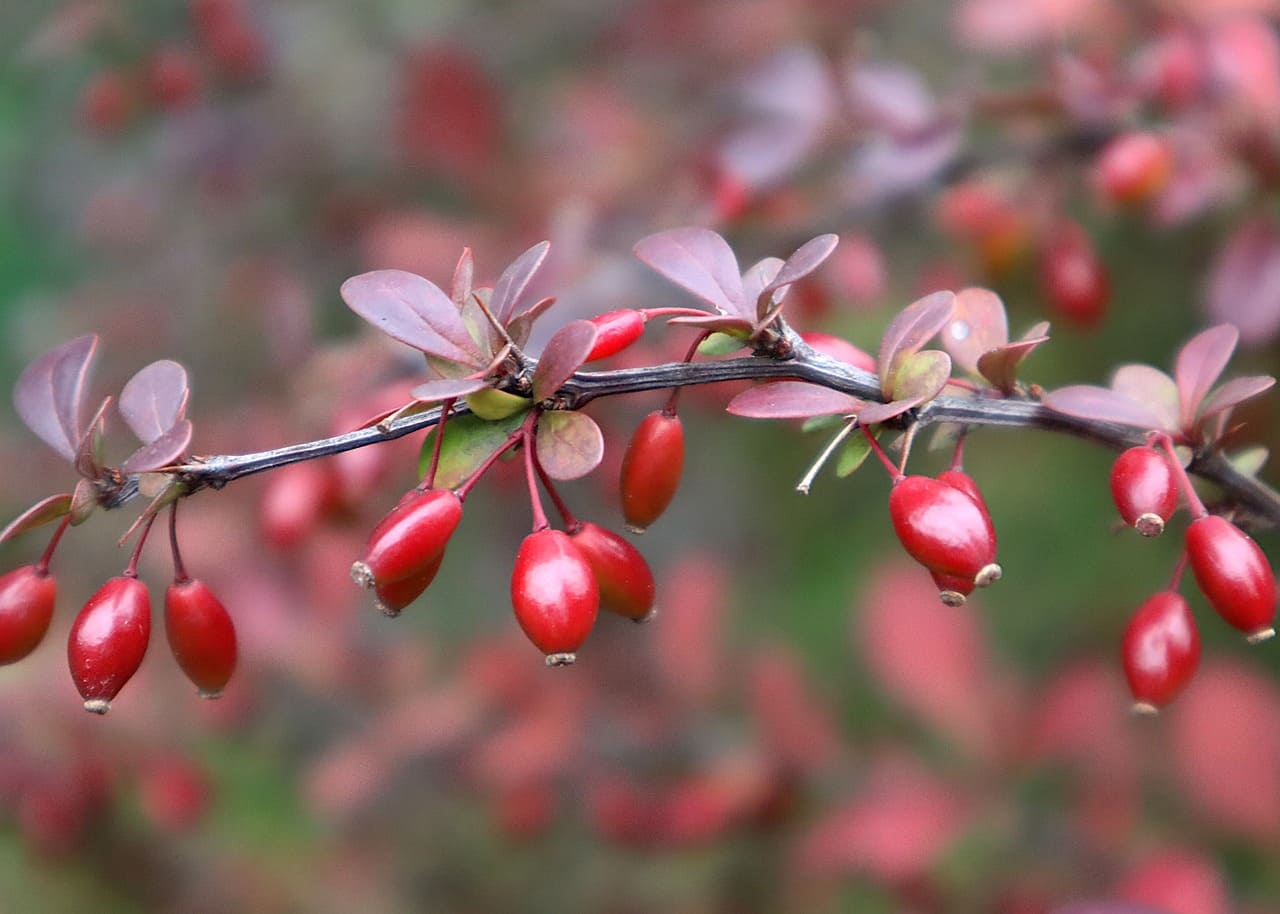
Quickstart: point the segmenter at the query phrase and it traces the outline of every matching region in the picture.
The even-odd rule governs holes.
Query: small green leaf
[[[821,416],[814,416],[804,420],[802,427],[802,432],[807,432],[837,428],[848,421],[845,417],[837,415],[825,415]]]
[[[860,468],[871,452],[870,445],[864,433],[850,436],[842,445],[836,466],[836,473],[839,478],[846,478]]]
[[[446,423],[440,460],[435,481],[437,487],[454,488],[467,478],[491,453],[502,445],[510,434],[518,428],[524,419],[524,413],[517,413],[504,419],[493,421],[485,421],[473,415],[464,415],[451,418]],[[434,427],[424,440],[419,457],[419,478],[424,477],[430,465],[437,431]]]
[[[699,354],[712,357],[728,355],[739,351],[744,348],[746,342],[745,338],[726,333],[716,332],[710,335],[699,345],[697,350]]]

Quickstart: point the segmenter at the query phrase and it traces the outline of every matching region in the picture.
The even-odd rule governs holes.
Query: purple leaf
[[[77,484],[72,494],[70,508],[71,526],[78,526],[88,519],[100,505],[99,494],[94,480],[82,478]]]
[[[103,468],[102,453],[102,438],[105,428],[105,414],[113,398],[109,396],[103,400],[94,416],[88,424],[77,447],[73,463],[78,474],[87,479],[96,479],[102,475]]]
[[[470,296],[474,278],[474,258],[470,247],[465,247],[462,252],[456,265],[451,284],[450,298],[460,310]]]
[[[1259,395],[1272,387],[1275,383],[1275,377],[1263,376],[1247,376],[1235,378],[1225,383],[1206,398],[1200,410],[1198,419],[1205,419],[1231,409],[1239,404]]]
[[[859,422],[864,426],[869,426],[889,420],[898,416],[928,399],[923,396],[900,400],[895,400],[885,403],[872,403],[860,410],[857,415]]]
[[[859,64],[850,70],[847,79],[847,87],[854,114],[870,126],[897,134],[911,134],[928,127],[936,116],[936,109],[932,95],[918,71],[901,64]]]
[[[1048,336],[1039,336],[1003,345],[984,353],[979,359],[977,367],[980,374],[996,388],[1008,396],[1015,391],[1017,369],[1021,362],[1040,345],[1048,340]]]
[[[0,544],[31,530],[64,516],[70,510],[72,496],[68,493],[48,497],[31,506],[6,526],[0,533]]]
[[[978,361],[985,353],[1009,342],[1006,312],[1002,301],[996,293],[984,288],[970,287],[956,294],[954,312],[942,331],[942,343],[956,364],[967,373],[978,373]]]
[[[1043,397],[1042,403],[1049,408],[1061,413],[1087,419],[1112,422],[1148,429],[1162,429],[1161,417],[1143,404],[1129,399],[1109,389],[1091,385],[1074,385],[1050,392]]]
[[[159,360],[141,369],[126,384],[119,395],[118,408],[127,425],[144,444],[154,441],[175,425],[183,416],[189,393],[186,370],[179,363],[168,360]]]
[[[1179,394],[1174,380],[1167,374],[1151,366],[1140,364],[1126,364],[1115,370],[1110,386],[1113,391],[1130,400],[1142,404],[1158,417],[1159,425],[1153,427],[1175,432],[1180,426]]]
[[[415,400],[427,403],[433,403],[442,400],[466,396],[487,386],[487,382],[482,378],[460,378],[456,379],[439,379],[426,382],[417,386],[411,391],[411,395]]]
[[[705,228],[680,228],[657,233],[640,240],[632,249],[638,258],[670,281],[711,305],[723,314],[746,317],[753,309],[744,301],[742,282],[735,255],[727,243],[719,234]]]
[[[774,278],[757,298],[794,283],[816,270],[831,254],[838,243],[838,236],[828,233],[814,238],[804,244],[787,259]],[[762,318],[770,310],[771,302],[761,302],[758,308],[758,317]]]
[[[549,241],[542,241],[525,251],[503,271],[495,285],[490,305],[491,311],[504,325],[514,312],[521,298],[534,276],[541,267],[548,253],[550,246]]]
[[[718,333],[742,338],[744,347],[755,329],[754,323],[743,318],[735,317],[705,317],[683,316],[670,319],[667,323],[673,325],[698,327]]]
[[[79,337],[61,345],[34,360],[23,372],[15,385],[14,400],[16,410],[30,430],[66,459],[73,461],[82,435],[83,396],[91,361],[99,338],[92,334]]]
[[[853,414],[864,406],[864,402],[847,394],[809,383],[796,381],[777,381],[753,387],[736,395],[726,408],[729,413],[748,418],[773,419],[807,418],[820,415]]]
[[[1187,427],[1192,424],[1202,401],[1217,381],[1233,354],[1239,335],[1236,328],[1229,324],[1220,324],[1202,331],[1186,343],[1179,352],[1175,365],[1174,375],[1180,399],[1182,424]]]
[[[766,287],[771,284],[784,265],[784,261],[775,257],[768,257],[759,261],[744,272],[742,279],[744,302],[758,302]],[[786,288],[769,296],[769,302],[780,300],[785,294]]]
[[[185,453],[192,437],[193,426],[189,420],[181,419],[162,434],[134,452],[123,464],[121,468],[125,473],[138,473],[145,472],[169,465]]]
[[[1248,344],[1260,344],[1272,341],[1280,331],[1280,225],[1268,218],[1256,218],[1238,227],[1219,251],[1210,273],[1207,291],[1207,310],[1214,319],[1233,323],[1239,330],[1241,339]]]
[[[882,390],[887,395],[891,387],[890,380],[901,360],[922,348],[926,342],[942,330],[951,318],[954,309],[956,296],[951,291],[939,291],[923,297],[905,308],[892,320],[882,336],[877,358]]]
[[[950,377],[952,364],[950,356],[945,352],[937,350],[926,350],[913,354],[902,361],[892,380],[893,400],[916,400],[922,402],[932,399],[943,389]]]
[[[603,435],[597,424],[585,413],[569,411],[549,411],[539,417],[536,438],[536,450],[539,463],[551,478],[557,480],[571,480],[581,478],[596,468],[603,459],[604,449]]]
[[[557,301],[554,297],[547,297],[540,300],[511,319],[505,327],[513,343],[519,347],[523,347],[527,342],[534,322]]]
[[[535,401],[552,396],[584,363],[595,343],[599,329],[588,320],[575,320],[558,329],[548,341],[539,358],[532,380],[532,390]]]
[[[447,295],[431,282],[414,274],[399,270],[379,270],[352,277],[343,283],[340,292],[347,305],[360,316],[393,338],[423,352],[449,361],[471,365],[482,359],[482,355],[460,314],[458,308]]]

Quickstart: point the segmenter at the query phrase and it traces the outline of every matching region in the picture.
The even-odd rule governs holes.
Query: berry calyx
[[[1187,554],[1199,588],[1211,605],[1226,622],[1245,633],[1251,644],[1273,638],[1277,596],[1277,583],[1266,557],[1255,541],[1224,517],[1207,515],[1194,520],[1188,527],[1186,537]]]
[[[641,533],[662,515],[674,496],[682,474],[685,450],[683,428],[679,416],[659,410],[647,415],[634,432],[623,458],[620,476],[620,489],[623,513],[628,527],[632,532]]]
[[[462,504],[457,494],[447,489],[433,489],[423,492],[412,490],[375,527],[369,538],[364,557],[352,565],[351,576],[358,585],[369,588],[422,575],[442,553],[461,518]]]
[[[397,617],[404,608],[421,596],[433,581],[442,565],[445,553],[441,551],[434,560],[422,572],[415,576],[394,581],[375,584],[374,590],[377,609],[388,617]]]
[[[56,595],[56,583],[54,577],[38,565],[29,565],[12,570],[0,578],[0,665],[13,663],[26,657],[39,645],[47,631],[52,617]]]
[[[996,546],[995,531],[988,514],[967,492],[941,481],[924,476],[907,476],[896,480],[889,499],[890,515],[898,538],[910,555],[932,572],[984,586],[999,578],[1001,571],[995,562]]]
[[[1186,600],[1175,591],[1163,591],[1152,596],[1139,607],[1128,624],[1122,642],[1122,659],[1124,671],[1135,701],[1134,708],[1135,713],[1153,714],[1173,699],[1190,681],[1198,665],[1201,649],[1199,633]]]
[[[642,554],[626,540],[611,531],[589,522],[580,522],[570,534],[570,538],[591,567],[597,581],[601,608],[617,613],[638,622],[649,620],[654,611],[655,584],[652,572]]]
[[[975,582],[960,577],[943,574],[931,571],[930,574],[939,592],[939,599],[945,605],[953,607],[963,606],[967,602],[967,598],[975,588]]]
[[[74,621],[68,641],[68,660],[72,677],[83,699],[85,709],[93,713],[106,714],[110,703],[141,665],[149,641],[151,622],[151,608],[146,586],[134,576],[117,576],[104,583],[87,602]]]
[[[604,313],[591,318],[590,322],[598,329],[595,343],[584,361],[589,362],[610,357],[624,350],[638,340],[643,333],[646,325],[646,317],[642,312],[632,309],[622,309]]]
[[[1153,447],[1137,446],[1120,453],[1113,465],[1110,477],[1110,486],[1114,501],[1125,523],[1145,536],[1156,536],[1162,532],[1166,523],[1176,509],[1178,500],[1177,480],[1165,456]]]
[[[559,530],[541,529],[526,536],[516,556],[511,583],[512,602],[517,621],[528,638],[545,654],[549,665],[565,665],[575,662],[575,653],[587,637],[597,617],[599,605],[599,590],[592,567],[568,535]]]
[[[173,582],[167,589],[165,597],[165,622],[167,639],[174,657],[185,674],[196,686],[202,698],[218,698],[229,680],[236,665],[237,645],[235,630],[229,613],[204,582],[197,578]]]

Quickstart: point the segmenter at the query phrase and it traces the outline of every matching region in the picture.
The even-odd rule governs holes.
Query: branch
[[[883,401],[876,376],[817,352],[790,333],[791,357],[783,360],[761,355],[697,363],[679,362],[639,368],[577,373],[569,379],[546,406],[555,409],[577,409],[596,399],[639,392],[743,380],[801,380],[871,401]],[[1052,411],[1035,400],[981,396],[941,396],[889,423],[901,429],[949,422],[974,427],[984,426],[1035,429],[1068,434],[1117,451],[1144,443],[1144,429],[1074,417]],[[390,441],[438,424],[441,410],[435,409],[345,434],[256,453],[198,458],[170,470],[191,494],[203,488],[218,489],[240,478],[291,464]],[[1223,504],[1237,510],[1237,520],[1255,528],[1280,527],[1280,494],[1265,484],[1236,470],[1219,451],[1196,454],[1188,471],[1221,487]],[[121,481],[101,481],[104,506],[118,508],[137,496],[137,477],[126,477]],[[470,412],[463,404],[456,404],[452,416]]]

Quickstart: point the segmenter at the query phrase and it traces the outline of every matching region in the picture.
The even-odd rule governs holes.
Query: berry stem
[[[170,506],[169,519],[169,536],[174,569],[174,584],[186,584],[190,580],[181,556],[176,530],[176,511],[178,502],[176,501]]]
[[[536,533],[549,528],[550,524],[543,508],[537,485],[537,464],[534,428],[535,422],[526,421],[521,429],[524,440],[524,458],[533,524],[531,532]],[[531,411],[531,415],[535,415],[540,411],[536,409]]]
[[[692,363],[700,345],[711,335],[711,331],[701,331],[691,344],[682,361],[687,364]],[[677,416],[678,398],[683,387],[673,389],[662,411],[664,416],[669,418]]]
[[[894,484],[899,482],[906,477],[899,468],[895,466],[885,453],[874,436],[866,426],[861,426],[871,448],[887,471]]]
[[[455,398],[450,398],[443,401],[440,408],[440,418],[435,431],[436,435],[431,458],[428,470],[418,488],[423,492],[434,488],[435,479],[438,469],[442,451],[442,445],[446,422],[451,413]]]
[[[966,439],[966,434],[961,434],[957,439],[953,453],[952,461],[948,469],[953,472],[963,472],[963,452]]]
[[[147,519],[140,533],[127,567],[122,573],[123,577],[137,578],[138,574],[137,569],[141,553],[156,518],[154,511]]]
[[[36,574],[42,577],[47,575],[52,557],[65,531],[70,524],[71,516],[69,512],[59,523],[41,557],[36,564],[35,569]]]
[[[708,313],[697,309],[677,307],[662,307],[660,308],[637,309],[640,314],[646,323],[650,320],[655,318],[685,316],[696,316],[700,317],[704,316]]]
[[[916,434],[919,428],[919,424],[912,424],[907,430],[904,436],[903,441],[902,455],[898,465],[898,477],[906,477],[905,469],[910,456],[912,446]]]
[[[1195,490],[1185,469],[1175,453],[1173,439],[1166,433],[1158,433],[1152,440],[1164,449],[1171,468],[1187,502],[1193,520],[1197,520],[1208,515],[1208,511]]]
[[[535,468],[543,487],[551,498],[565,526],[567,532],[572,533],[581,527],[582,523],[570,510],[551,479],[539,461],[534,461]]]
[[[503,444],[494,450],[474,472],[468,478],[455,488],[455,493],[460,501],[464,502],[472,489],[479,481],[503,455],[523,441],[525,426],[530,422],[527,418],[520,428],[512,432]]]
[[[1168,590],[1175,592],[1179,589],[1182,577],[1189,560],[1189,556],[1187,551],[1184,547],[1181,551],[1177,562],[1171,575]]]

